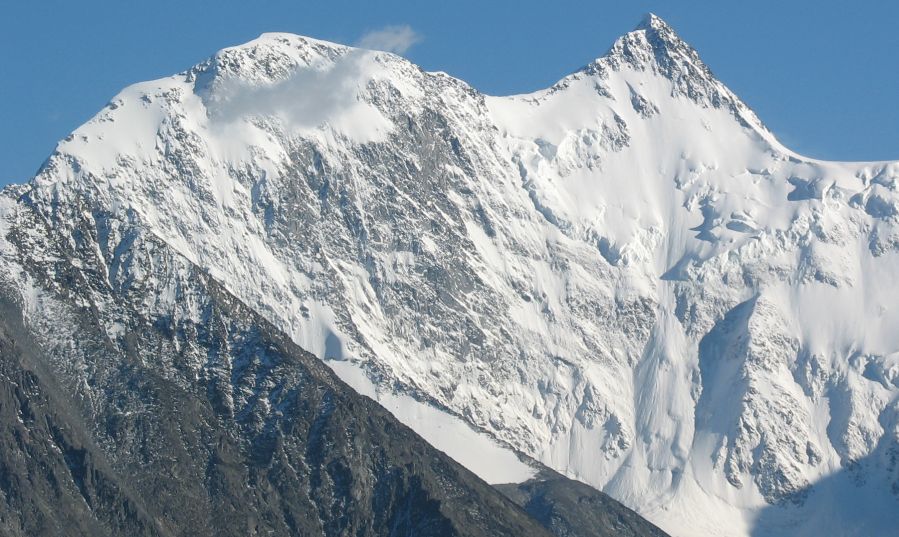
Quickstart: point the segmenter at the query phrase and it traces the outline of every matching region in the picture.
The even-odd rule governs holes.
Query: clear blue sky
[[[899,2],[814,0],[772,1],[561,1],[505,0],[403,1],[191,0],[105,1],[5,1],[0,9],[0,184],[27,180],[51,152],[56,141],[88,119],[126,84],[178,73],[223,47],[247,41],[266,31],[285,31],[353,44],[365,33],[390,25],[409,24],[423,39],[405,55],[428,70],[444,70],[491,94],[519,93],[544,87],[605,52],[616,37],[632,29],[649,10],[662,16],[700,53],[719,78],[745,100],[789,147],[813,157],[843,160],[899,160]]]

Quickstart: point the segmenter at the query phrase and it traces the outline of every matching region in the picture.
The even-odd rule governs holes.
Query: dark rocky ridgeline
[[[25,201],[10,218],[13,223],[6,245],[6,280],[0,288],[3,310],[0,319],[0,535],[21,536],[183,535],[188,536],[387,535],[404,536],[546,536],[548,532],[511,501],[430,445],[371,400],[354,393],[321,362],[228,293],[209,276],[137,226],[113,222],[75,207],[56,207],[73,218],[65,222],[30,209]],[[25,274],[42,296],[26,303],[9,274]]]
[[[135,536],[172,534],[156,523],[144,508],[141,500],[109,466],[104,456],[88,438],[86,423],[71,412],[71,407],[34,370],[40,367],[39,353],[35,352],[14,311],[4,306],[0,318],[0,535],[19,536],[58,535],[108,535],[114,532]]]
[[[547,469],[525,483],[496,485],[497,488],[559,537],[666,537],[666,533],[607,495],[578,481],[572,480]]]

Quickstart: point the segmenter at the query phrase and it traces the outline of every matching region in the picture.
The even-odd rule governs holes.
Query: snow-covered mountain
[[[807,159],[782,146],[740,99],[716,80],[695,51],[652,14],[596,60],[545,91],[509,97],[491,97],[444,73],[428,73],[402,58],[286,34],[271,34],[223,51],[183,74],[126,88],[96,116],[65,139],[29,184],[6,190],[5,215],[23,203],[57,229],[70,230],[73,251],[88,249],[105,261],[98,277],[111,287],[126,286],[148,271],[144,260],[117,255],[131,238],[120,230],[136,225],[194,263],[304,348],[328,360],[345,380],[387,402],[425,437],[461,420],[500,443],[609,493],[674,535],[756,535],[887,534],[899,525],[899,163],[835,163]],[[23,248],[3,241],[8,273],[15,274]],[[105,328],[110,340],[127,337],[121,325],[111,320]],[[161,301],[182,301],[177,285]],[[436,444],[453,454],[451,434]],[[4,236],[18,224],[0,224]],[[521,474],[513,461],[503,471]]]

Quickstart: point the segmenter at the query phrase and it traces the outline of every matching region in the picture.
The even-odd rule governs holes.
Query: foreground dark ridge
[[[73,326],[73,353],[47,353],[31,339],[8,288],[3,290],[3,314],[0,318],[0,494],[0,533],[7,535],[479,535],[548,535],[535,521],[477,477],[429,445],[370,399],[355,394],[316,358],[303,351],[195,269],[183,265],[185,285],[202,304],[204,323],[172,322],[171,318],[147,317],[130,302],[152,297],[136,291],[110,297],[129,327],[125,345],[119,347],[105,338],[92,308],[72,308],[70,316],[56,321]],[[100,396],[85,408],[69,379],[56,378],[67,359],[81,359],[92,374],[84,379]],[[89,275],[70,267],[55,266],[64,276],[58,299],[64,301],[101,288],[88,284]],[[199,356],[205,363],[199,372],[182,366]]]
[[[0,535],[141,535],[166,536],[291,535],[548,536],[546,529],[489,485],[431,446],[370,399],[356,394],[315,358],[140,226],[112,224],[102,213],[69,221],[71,227],[31,209],[26,195],[7,215],[9,249],[2,260],[19,265],[18,277],[35,285],[27,294],[3,273],[0,299]],[[614,501],[610,509],[629,513],[636,522],[620,533],[615,526],[583,527],[573,535],[642,535],[653,527]],[[139,263],[146,270],[117,282],[112,268],[126,261]],[[167,289],[179,288],[179,300],[166,303]],[[120,338],[109,339],[111,325],[124,332]],[[57,207],[62,214],[78,207]],[[100,240],[101,251],[88,247]]]
[[[544,470],[535,478],[519,484],[505,484],[495,486],[556,535],[561,537],[612,536],[623,537],[627,536],[662,537],[666,535],[662,530],[648,523],[644,519],[609,496],[585,484],[568,479],[550,470]]]

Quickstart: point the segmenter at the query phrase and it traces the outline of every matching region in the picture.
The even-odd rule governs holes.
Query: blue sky
[[[145,1],[44,0],[3,3],[0,19],[0,184],[27,180],[51,152],[56,141],[88,119],[125,85],[182,71],[225,46],[246,42],[264,31],[286,31],[352,44],[367,34],[392,25],[409,25],[420,39],[405,55],[428,70],[443,70],[490,94],[520,93],[544,87],[605,52],[616,37],[633,28],[647,11],[661,15],[700,53],[718,77],[746,101],[785,144],[808,156],[839,160],[899,160],[899,2],[811,0],[777,1],[570,1],[494,0],[438,2],[390,0],[307,2],[285,0]]]

